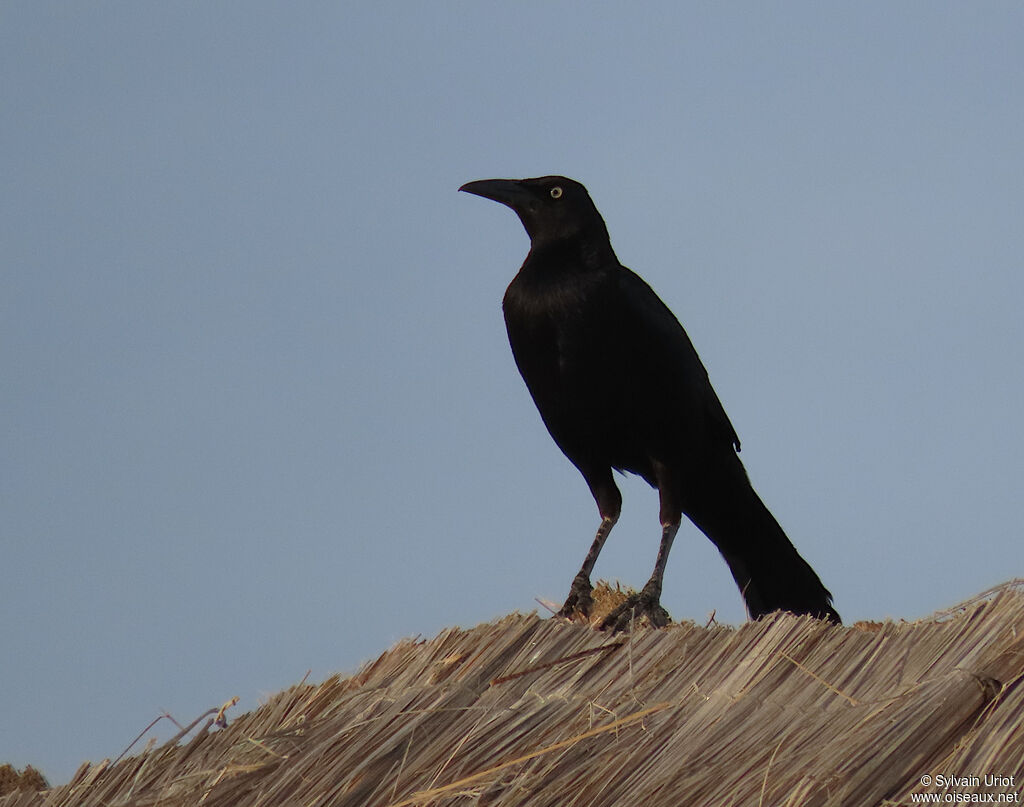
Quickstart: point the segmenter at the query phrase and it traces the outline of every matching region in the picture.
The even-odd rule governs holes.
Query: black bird
[[[737,454],[741,443],[688,336],[673,314],[644,280],[617,261],[604,222],[583,184],[564,177],[551,176],[520,180],[496,179],[467,182],[460,190],[505,204],[517,213],[531,240],[530,252],[504,295],[503,310],[515,362],[553,439],[586,480],[598,506],[602,523],[559,614],[589,613],[592,588],[589,575],[620,513],[622,500],[611,470],[638,474],[659,491],[662,535],[655,567],[647,585],[606,619],[601,627],[623,630],[634,616],[646,615],[656,627],[668,623],[668,613],[659,605],[666,562],[683,513],[718,547],[741,591],[752,619],[779,609],[840,622],[827,589],[796,549],[753,489]]]

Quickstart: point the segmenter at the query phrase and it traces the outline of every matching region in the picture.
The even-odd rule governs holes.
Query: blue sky
[[[619,258],[651,283],[685,325],[743,442],[743,459],[760,494],[831,590],[844,619],[919,618],[1024,571],[1019,531],[1024,267],[1024,9],[1018,3],[548,3],[492,4],[51,3],[7,2],[0,12],[0,244],[0,435],[4,459],[0,480],[0,761],[34,765],[60,783],[84,760],[116,756],[162,709],[184,722],[237,694],[243,711],[299,679],[350,671],[400,638],[483,621],[564,597],[599,521],[586,485],[549,439],[516,371],[506,341],[499,303],[529,244],[511,211],[455,190],[468,179],[562,173],[585,183],[605,217]],[[683,527],[668,568],[664,603],[675,619],[743,621],[742,601],[714,547],[693,528]],[[650,575],[659,536],[656,493],[636,478],[622,480],[625,508],[594,575],[638,586]]]

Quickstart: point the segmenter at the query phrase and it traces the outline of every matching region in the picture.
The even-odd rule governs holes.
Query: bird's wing
[[[630,341],[647,354],[648,358],[644,365],[655,369],[663,389],[684,411],[680,413],[685,416],[687,411],[699,406],[707,423],[720,439],[725,440],[739,452],[740,441],[736,432],[710,382],[707,372],[686,332],[672,312],[645,281],[629,269],[623,267],[618,276],[618,296],[626,318],[625,324]]]

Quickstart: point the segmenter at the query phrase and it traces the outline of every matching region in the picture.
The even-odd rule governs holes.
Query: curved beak
[[[515,210],[530,198],[529,191],[524,188],[519,181],[507,179],[487,179],[465,183],[458,190],[495,201],[510,207]]]

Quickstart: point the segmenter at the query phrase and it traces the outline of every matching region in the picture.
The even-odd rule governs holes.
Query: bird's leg
[[[660,604],[660,599],[664,574],[672,544],[680,526],[679,520],[672,523],[663,524],[661,541],[655,567],[649,580],[638,594],[631,595],[607,616],[600,626],[602,630],[622,631],[628,629],[635,619],[646,616],[653,627],[664,627],[670,620],[668,613]]]
[[[662,537],[654,569],[650,578],[641,591],[641,597],[645,597],[660,607],[659,602],[662,590],[663,578],[669,554],[675,537],[681,524],[677,522],[663,525]]]
[[[571,618],[575,612],[581,612],[585,617],[589,615],[592,602],[591,594],[592,590],[590,575],[605,542],[618,518],[617,514],[613,516],[604,516],[598,529],[594,540],[580,570],[575,577],[572,583],[569,594],[558,615],[564,617]]]
[[[586,480],[597,505],[602,520],[592,544],[580,570],[572,582],[569,594],[558,615],[563,617],[572,618],[576,612],[588,617],[592,604],[590,575],[604,544],[621,513],[622,499],[621,494],[614,482],[611,468],[607,466],[584,464],[577,465]]]

